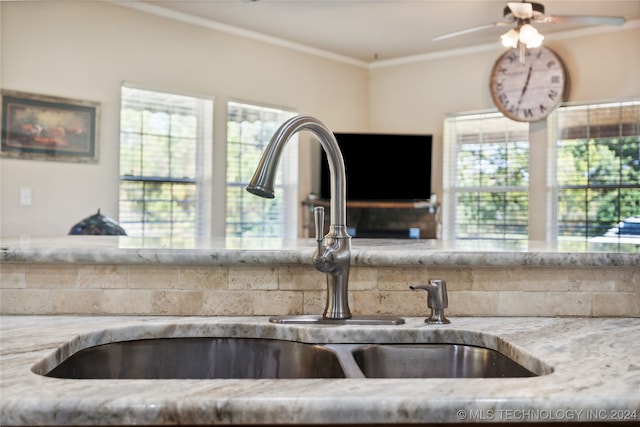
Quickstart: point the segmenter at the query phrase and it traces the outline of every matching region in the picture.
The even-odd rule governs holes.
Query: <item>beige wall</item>
[[[1,164],[1,235],[66,235],[73,224],[101,208],[103,214],[118,218],[118,162],[120,85],[125,81],[160,89],[213,96],[217,147],[214,153],[214,178],[224,186],[224,152],[220,150],[226,127],[226,101],[231,98],[291,108],[301,113],[315,115],[332,128],[367,127],[368,86],[366,69],[236,37],[127,8],[102,2],[1,2],[2,88],[100,102],[100,157],[98,165],[2,159]],[[306,195],[310,190],[310,144],[300,144],[300,154],[306,165],[302,167],[301,192]],[[25,207],[19,205],[20,189],[24,187],[32,188],[33,206]],[[224,222],[224,205],[214,195],[213,216],[219,225]],[[222,195],[222,186],[213,190]]]
[[[121,82],[126,81],[159,89],[208,95],[215,98],[216,147],[214,155],[213,231],[220,236],[223,225],[224,205],[218,202],[224,186],[224,155],[225,105],[229,98],[292,108],[301,113],[315,115],[336,131],[362,130],[431,133],[435,135],[434,185],[438,193],[442,182],[440,164],[442,123],[446,113],[492,108],[488,87],[488,77],[493,63],[502,50],[498,47],[442,58],[360,67],[233,36],[107,3],[58,1],[54,2],[0,2],[1,36],[0,87],[7,89],[100,102],[100,161],[94,165],[1,159],[1,178],[0,234],[8,236],[28,235],[41,236],[66,234],[74,223],[101,208],[104,214],[117,218],[119,93]],[[637,25],[628,30],[549,41],[549,45],[565,59],[572,81],[571,101],[640,97],[640,30]],[[305,195],[312,189],[316,145],[302,143],[300,147],[301,161],[300,194]],[[33,206],[25,207],[19,205],[20,190],[23,186],[33,190]]]

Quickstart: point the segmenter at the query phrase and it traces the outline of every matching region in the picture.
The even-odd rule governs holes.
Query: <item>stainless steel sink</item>
[[[366,377],[373,378],[485,378],[508,377],[529,377],[537,375],[498,352],[487,348],[454,344],[409,344],[407,345],[368,345],[355,350],[353,354],[356,362]]]
[[[236,378],[240,379],[279,378],[344,378],[344,373],[334,352],[321,346],[281,340],[228,338],[166,338],[162,339],[149,339],[110,343],[78,351],[45,375],[51,377],[81,379],[225,379]]]
[[[452,344],[309,344],[291,341],[249,338],[201,338],[174,338],[142,339],[105,344],[80,350],[47,372],[34,367],[34,372],[51,377],[73,379],[222,379],[341,378],[468,378],[529,377],[544,373],[534,373],[494,350],[467,345]]]

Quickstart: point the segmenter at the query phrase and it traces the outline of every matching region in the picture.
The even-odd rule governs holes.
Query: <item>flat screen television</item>
[[[346,196],[348,201],[416,201],[429,199],[431,194],[432,135],[408,134],[350,133],[334,133],[344,159],[346,175]],[[321,162],[320,198],[329,200],[331,196],[329,169],[326,154],[322,149]]]

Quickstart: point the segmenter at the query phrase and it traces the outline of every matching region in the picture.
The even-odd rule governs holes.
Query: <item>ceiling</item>
[[[164,0],[154,1],[135,1],[137,6],[151,12],[226,31],[331,55],[367,64],[481,45],[499,44],[499,36],[506,31],[504,27],[494,27],[449,39],[432,41],[435,36],[502,20],[506,1],[484,0]],[[542,0],[548,15],[592,15],[623,16],[627,22],[640,20],[640,0]],[[539,24],[537,29],[550,40],[568,31],[586,28],[565,24]]]

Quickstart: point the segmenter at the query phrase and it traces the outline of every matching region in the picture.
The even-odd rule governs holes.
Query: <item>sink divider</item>
[[[356,362],[353,356],[353,350],[361,347],[365,344],[323,344],[323,347],[331,349],[335,353],[344,372],[346,378],[365,378],[364,374]]]

